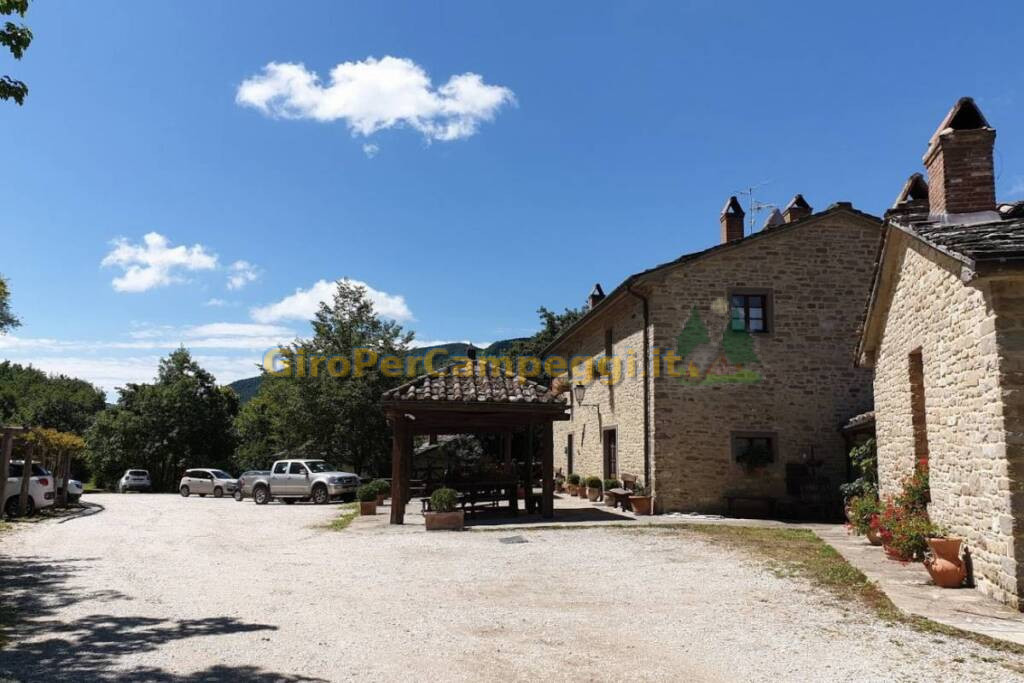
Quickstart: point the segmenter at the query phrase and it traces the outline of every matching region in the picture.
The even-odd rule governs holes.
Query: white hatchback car
[[[31,515],[38,509],[52,506],[54,502],[54,480],[48,471],[37,463],[33,463],[31,476],[29,482],[27,505],[27,514]],[[11,461],[5,485],[3,511],[7,516],[12,517],[17,515],[18,509],[22,476],[24,469],[24,461]]]
[[[211,494],[218,499],[226,493],[233,494],[237,486],[237,480],[229,474],[220,469],[190,469],[185,472],[179,484],[179,492],[184,498],[192,494],[197,494],[201,497]]]

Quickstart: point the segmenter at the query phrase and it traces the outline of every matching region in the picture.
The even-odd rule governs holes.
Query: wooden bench
[[[613,507],[620,507],[624,511],[628,511],[632,509],[629,498],[635,491],[638,479],[637,475],[623,474],[619,476],[623,483],[623,487],[607,490],[605,494],[611,494],[614,498],[615,503]]]

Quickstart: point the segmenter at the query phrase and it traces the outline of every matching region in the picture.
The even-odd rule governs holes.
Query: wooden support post
[[[532,503],[532,494],[534,454],[534,424],[531,420],[527,426],[526,434],[525,455],[525,473],[524,482],[525,494],[524,503],[528,513],[531,511]]]
[[[20,490],[18,510],[19,516],[24,516],[27,512],[30,479],[31,477],[34,448],[34,443],[29,442],[27,446],[24,461],[22,478]]]
[[[0,471],[2,474],[4,485],[6,491],[6,483],[10,474],[9,470],[14,438],[14,430],[8,428],[4,428],[2,446],[0,446]],[[6,505],[6,500],[0,497],[0,506]]]
[[[512,454],[513,438],[513,431],[503,433],[502,442],[504,466],[506,476],[513,478],[508,495],[509,508],[511,515],[518,516],[518,499],[514,477],[514,467]]]
[[[408,505],[411,500],[411,481],[413,472],[414,442],[414,434],[411,429],[407,429],[404,433],[403,443],[402,444],[404,461],[403,470],[404,477],[403,481],[404,501],[404,505]]]
[[[553,427],[551,421],[544,421],[541,433],[540,453],[541,459],[543,485],[541,507],[542,516],[547,519],[553,518],[554,514],[553,434]]]
[[[392,502],[390,524],[403,524],[406,498],[407,493],[403,485],[405,474],[404,470],[405,466],[404,449],[406,427],[404,415],[396,414],[392,419],[393,438],[392,443],[392,471],[391,494]]]

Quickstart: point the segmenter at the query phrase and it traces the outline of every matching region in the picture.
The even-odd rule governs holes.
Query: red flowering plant
[[[881,515],[871,529],[877,529],[887,555],[901,561],[922,560],[928,550],[927,539],[942,534],[941,530],[931,523],[927,513],[927,505],[930,500],[928,461],[923,459],[917,462],[913,474],[904,480],[902,492],[893,498],[887,499]]]

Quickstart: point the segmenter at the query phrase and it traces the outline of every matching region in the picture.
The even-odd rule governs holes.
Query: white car
[[[218,499],[226,493],[233,494],[237,487],[237,480],[229,474],[221,470],[201,468],[187,470],[180,481],[179,486],[179,492],[184,498],[192,494],[197,494],[201,497],[211,494]]]
[[[28,492],[27,509],[27,514],[31,515],[38,509],[52,506],[54,502],[54,480],[47,470],[37,463],[33,463]],[[5,486],[3,511],[8,517],[17,516],[22,478],[24,470],[24,461],[11,461]]]
[[[69,478],[67,492],[67,501],[70,503],[77,503],[82,495],[84,490],[82,482]],[[63,489],[63,480],[57,478],[58,494]]]
[[[120,493],[125,493],[132,490],[149,492],[152,488],[151,480],[148,471],[140,469],[128,469],[119,481],[117,485],[117,491]]]

